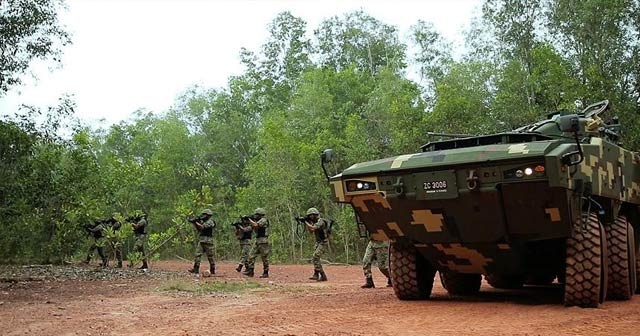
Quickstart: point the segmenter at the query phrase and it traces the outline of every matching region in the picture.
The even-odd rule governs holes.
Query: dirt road
[[[561,288],[533,288],[511,291],[493,289],[484,283],[480,294],[472,297],[455,298],[448,295],[437,280],[431,300],[414,302],[398,301],[390,288],[386,288],[381,274],[374,270],[374,279],[379,288],[365,290],[359,287],[363,282],[361,269],[356,266],[327,266],[329,281],[320,284],[306,279],[312,272],[311,265],[273,265],[270,279],[247,279],[235,272],[233,264],[219,264],[216,277],[202,278],[188,275],[185,271],[190,265],[185,262],[159,262],[149,274],[128,279],[7,282],[0,283],[0,335],[393,335],[585,335],[636,334],[640,323],[640,295],[628,302],[607,302],[597,309],[566,308],[561,305],[562,295]],[[162,272],[163,276],[151,276],[159,270],[176,272]]]

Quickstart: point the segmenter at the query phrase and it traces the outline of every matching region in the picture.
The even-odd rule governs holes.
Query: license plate
[[[424,189],[426,193],[438,193],[447,192],[448,190],[448,182],[445,180],[433,180],[435,181],[431,181],[423,182],[423,189]]]
[[[417,192],[416,197],[419,200],[430,200],[453,199],[458,198],[458,191],[455,172],[454,170],[445,170],[447,171],[442,171],[419,173],[415,174],[414,176],[416,183],[417,191],[422,188],[422,192]]]

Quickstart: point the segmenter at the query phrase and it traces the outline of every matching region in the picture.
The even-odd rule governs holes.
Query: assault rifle
[[[205,215],[201,214],[201,215],[188,218],[187,217],[187,221],[195,225],[198,222],[204,222],[205,218]]]

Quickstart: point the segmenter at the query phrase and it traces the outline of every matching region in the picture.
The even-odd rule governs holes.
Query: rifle
[[[203,222],[205,217],[204,215],[198,215],[200,216],[196,216],[187,218],[187,221],[195,225],[198,222]]]

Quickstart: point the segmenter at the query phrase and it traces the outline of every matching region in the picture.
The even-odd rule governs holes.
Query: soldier
[[[115,217],[111,217],[104,223],[111,227],[113,231],[113,236],[109,237],[111,246],[114,251],[115,256],[117,261],[117,268],[122,268],[123,261],[122,250],[122,242],[120,238],[117,233],[122,225]]]
[[[391,281],[388,269],[388,243],[384,241],[380,241],[370,238],[368,245],[367,245],[363,260],[363,267],[366,283],[360,287],[363,288],[374,288],[375,286],[372,277],[371,268],[373,260],[376,259],[378,267],[381,273],[387,277],[387,287],[391,287]]]
[[[327,281],[327,278],[321,263],[321,257],[328,248],[328,239],[329,221],[319,217],[319,211],[315,208],[308,208],[306,215],[305,224],[309,232],[314,233],[316,242],[312,260],[314,267],[314,272],[313,276],[309,278],[310,280],[323,281]]]
[[[254,245],[248,262],[245,270],[243,274],[250,277],[254,277],[254,270],[255,260],[259,254],[260,255],[263,263],[263,273],[260,278],[269,278],[269,264],[270,246],[268,241],[269,229],[269,222],[267,218],[265,209],[261,208],[257,208],[254,212],[254,218],[249,220],[254,231],[256,231],[256,240]]]
[[[86,230],[93,236],[94,240],[89,250],[85,263],[89,264],[93,254],[93,250],[97,250],[102,262],[101,266],[105,269],[108,265],[108,260],[105,255],[103,248],[105,244],[104,235],[103,231],[105,227],[103,220],[99,220],[94,222],[95,226],[85,226]]]
[[[196,250],[193,268],[188,271],[198,275],[200,267],[200,263],[203,252],[206,254],[210,265],[210,273],[215,275],[215,264],[213,256],[213,231],[216,224],[212,218],[213,212],[209,209],[204,209],[199,217],[194,220],[193,223],[199,232],[199,246],[196,247]]]
[[[241,251],[241,256],[240,261],[236,269],[237,272],[241,272],[243,266],[246,270],[248,267],[249,256],[251,249],[251,241],[253,229],[251,225],[248,221],[243,220],[235,226],[237,239],[238,239]]]
[[[135,237],[135,241],[133,249],[134,252],[138,252],[142,254],[142,259],[143,265],[138,269],[144,270],[148,270],[148,258],[147,241],[148,223],[147,218],[147,214],[144,213],[139,216],[132,218],[132,225]]]

